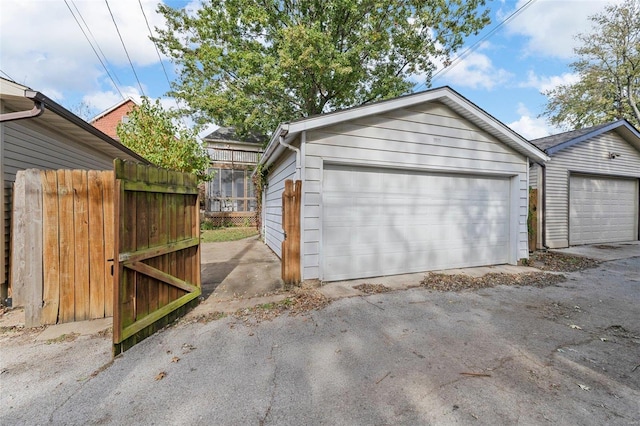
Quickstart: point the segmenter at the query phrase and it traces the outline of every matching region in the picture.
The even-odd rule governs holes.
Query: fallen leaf
[[[590,387],[582,384],[578,384],[578,385],[582,390],[586,391],[590,391],[591,389]]]
[[[161,380],[165,377],[167,373],[163,371],[161,372],[157,375],[155,376],[155,380],[157,381]]]
[[[570,328],[580,330],[581,330],[583,329],[579,326],[574,324],[572,324],[571,323]]]

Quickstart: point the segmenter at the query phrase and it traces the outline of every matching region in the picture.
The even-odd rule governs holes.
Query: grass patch
[[[253,227],[231,227],[227,228],[221,228],[210,230],[203,230],[201,233],[201,242],[205,243],[218,242],[234,241],[258,235],[258,230]]]

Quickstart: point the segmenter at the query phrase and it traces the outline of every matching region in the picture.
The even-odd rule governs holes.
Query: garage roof
[[[403,96],[392,99],[364,105],[330,113],[322,114],[285,123],[281,123],[273,134],[271,139],[260,162],[262,164],[268,164],[271,156],[275,151],[280,136],[284,136],[287,143],[292,141],[303,131],[312,130],[340,123],[354,119],[378,114],[397,109],[434,101],[441,102],[480,128],[523,155],[540,164],[549,159],[544,153],[517,133],[448,86],[445,86],[413,94]]]
[[[14,111],[24,111],[32,109],[35,103],[44,104],[44,112],[37,117],[29,118],[31,120],[38,120],[41,124],[67,136],[73,140],[99,150],[112,157],[137,161],[150,165],[149,161],[96,128],[46,96],[40,92],[34,91],[27,87],[0,77],[0,93],[4,108]]]
[[[614,130],[640,151],[640,132],[636,129],[625,119],[616,121],[583,129],[580,129],[562,133],[534,140],[530,142],[549,155],[552,155],[561,150],[586,140]]]

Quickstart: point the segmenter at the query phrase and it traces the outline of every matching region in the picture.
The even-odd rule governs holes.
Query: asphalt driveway
[[[323,310],[296,317],[283,316],[271,321],[248,324],[232,317],[204,323],[182,323],[151,337],[94,373],[80,361],[81,368],[57,360],[58,380],[43,363],[31,358],[30,370],[3,360],[12,349],[9,341],[2,342],[0,424],[328,424],[332,425],[377,424],[640,424],[640,257],[603,263],[600,268],[567,274],[568,280],[554,287],[498,287],[472,291],[439,293],[421,288],[336,300]],[[50,342],[32,356],[42,356],[58,344],[70,361],[77,359],[90,364],[89,352],[101,338],[97,336],[72,342]]]

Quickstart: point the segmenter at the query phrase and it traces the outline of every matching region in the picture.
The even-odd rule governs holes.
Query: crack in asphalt
[[[258,419],[259,426],[264,426],[271,412],[272,406],[275,399],[275,395],[277,390],[277,385],[278,365],[274,353],[274,349],[279,345],[272,345],[270,353],[270,357],[274,365],[274,370],[273,374],[272,383],[273,388],[271,394],[269,404],[267,408],[263,417]]]

